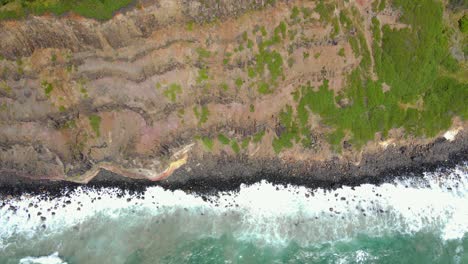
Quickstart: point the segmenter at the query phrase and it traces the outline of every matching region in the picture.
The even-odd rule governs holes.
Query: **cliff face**
[[[405,8],[366,1],[333,2],[313,1],[296,1],[276,2],[259,0],[189,1],[162,0],[158,1],[141,1],[137,7],[122,11],[105,23],[73,15],[30,17],[24,20],[0,22],[0,174],[32,178],[88,182],[102,168],[130,177],[157,180],[165,178],[183,166],[186,174],[201,164],[214,171],[225,160],[243,160],[245,164],[261,160],[276,163],[264,166],[281,166],[288,163],[320,162],[338,159],[345,164],[360,164],[363,152],[367,155],[403,145],[426,145],[451,128],[453,134],[464,136],[466,110],[459,103],[467,99],[466,68],[464,60],[452,63],[463,65],[445,76],[450,79],[429,89],[430,74],[417,79],[426,87],[412,95],[404,91],[412,77],[401,76],[401,83],[390,77],[400,74],[401,67],[407,65],[409,75],[416,65],[412,61],[394,62],[392,46],[385,44],[400,34],[413,33],[416,22],[402,18]],[[446,89],[447,101],[434,112],[427,112],[436,93],[428,97],[428,91],[439,91],[439,86]],[[442,63],[427,50],[416,56],[425,62]],[[432,75],[447,72],[436,67]],[[430,124],[427,120],[433,116],[441,116]],[[383,69],[383,65],[391,65],[396,69]]]

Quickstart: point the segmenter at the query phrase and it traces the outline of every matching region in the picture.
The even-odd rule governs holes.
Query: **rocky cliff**
[[[42,179],[88,182],[102,169],[133,178],[182,182],[201,175],[236,178],[262,174],[311,175],[317,179],[342,179],[343,175],[377,175],[389,169],[447,160],[454,155],[467,159],[466,106],[468,89],[466,60],[463,52],[467,37],[457,29],[457,20],[466,13],[466,9],[451,10],[442,3],[427,0],[411,4],[400,1],[331,1],[197,0],[156,0],[139,2],[118,12],[109,21],[98,21],[73,14],[33,16],[20,20],[0,20],[0,178],[7,181],[17,178]],[[426,11],[433,13],[432,21],[425,21]]]

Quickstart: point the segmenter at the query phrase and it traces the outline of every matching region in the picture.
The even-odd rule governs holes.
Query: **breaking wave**
[[[148,246],[156,248],[156,254],[165,255],[183,242],[225,238],[242,244],[249,243],[259,247],[284,248],[292,243],[300,247],[312,247],[333,243],[343,243],[366,237],[386,237],[396,234],[404,236],[414,236],[421,233],[429,233],[443,241],[462,239],[468,231],[468,177],[466,163],[449,171],[429,173],[420,178],[415,177],[401,178],[377,186],[369,184],[353,187],[344,186],[335,190],[309,189],[304,187],[275,185],[265,181],[248,186],[241,186],[240,190],[209,195],[203,195],[167,190],[160,187],[151,187],[141,194],[132,194],[109,188],[98,189],[78,188],[63,197],[49,198],[38,196],[4,197],[0,213],[0,259],[18,259],[18,251],[28,256],[46,256],[44,260],[29,257],[20,259],[18,263],[64,263],[56,252],[77,260],[82,259],[73,252],[76,248],[105,248],[113,254],[112,260],[98,256],[104,252],[95,251],[95,263],[122,263],[138,250]],[[372,258],[363,250],[353,252],[351,264],[361,258]],[[456,250],[463,255],[463,247]],[[132,243],[138,246],[127,249]],[[341,260],[351,257],[346,255]]]

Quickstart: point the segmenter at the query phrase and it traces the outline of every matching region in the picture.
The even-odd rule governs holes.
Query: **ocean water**
[[[378,186],[366,184],[352,188],[345,186],[335,190],[311,189],[295,186],[277,186],[264,181],[250,186],[241,186],[240,190],[204,196],[154,187],[139,195],[124,194],[119,196],[119,190],[79,188],[70,192],[68,196],[46,199],[36,196],[2,197],[0,212],[0,263],[42,264],[71,263],[114,263],[313,263],[468,263],[468,165],[464,164],[448,171],[427,173],[421,178],[401,178]]]

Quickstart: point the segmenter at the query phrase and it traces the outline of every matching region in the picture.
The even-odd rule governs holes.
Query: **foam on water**
[[[48,256],[34,257],[28,257],[22,258],[19,262],[19,264],[68,264],[62,260],[59,256],[58,252],[56,252]]]
[[[139,219],[165,219],[174,223],[181,234],[190,234],[216,237],[228,232],[238,239],[271,245],[288,243],[293,240],[301,245],[305,245],[351,239],[361,234],[380,236],[394,232],[410,234],[420,231],[436,232],[445,240],[459,239],[468,231],[468,183],[467,164],[444,173],[427,173],[422,179],[410,178],[397,180],[378,186],[367,184],[352,188],[347,186],[331,191],[293,186],[277,186],[264,181],[250,186],[242,186],[238,192],[223,192],[208,198],[179,191],[170,191],[157,187],[148,188],[139,199],[127,193],[118,198],[116,189],[99,189],[79,188],[70,193],[69,197],[60,197],[47,200],[34,196],[24,196],[16,198],[3,199],[4,205],[0,209],[0,251],[5,249],[19,237],[30,240],[50,237],[65,230],[74,228],[81,223],[98,219],[115,220],[126,219],[126,225],[130,226]]]

